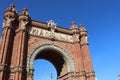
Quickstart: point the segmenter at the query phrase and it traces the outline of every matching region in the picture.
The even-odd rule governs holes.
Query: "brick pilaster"
[[[26,70],[25,71],[26,63],[25,65],[26,59],[25,61],[27,54],[27,45],[28,39],[27,26],[30,21],[30,17],[29,16],[26,8],[24,8],[22,13],[20,14],[19,19],[19,29],[17,33],[18,37],[19,35],[18,44],[18,48],[17,53],[18,51],[17,55],[17,59],[16,66],[20,66],[22,69],[22,71],[17,71],[15,74],[15,80],[23,80],[23,79],[26,75],[25,76]]]
[[[9,62],[11,57],[11,53],[13,40],[14,34],[14,30],[16,26],[15,21],[16,23],[17,18],[16,9],[15,11],[15,7],[12,3],[9,8],[4,12],[4,18],[2,32],[2,41],[1,46],[2,44],[0,52],[0,79],[2,80],[6,80],[8,78],[7,73],[9,73]]]

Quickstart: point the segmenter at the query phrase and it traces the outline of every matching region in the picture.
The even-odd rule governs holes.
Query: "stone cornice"
[[[47,25],[47,23],[40,22],[32,20],[31,22],[31,26],[35,26],[39,28],[42,28],[48,30],[49,28]],[[58,32],[71,35],[74,33],[69,29],[62,28],[58,26],[57,25],[55,32]]]

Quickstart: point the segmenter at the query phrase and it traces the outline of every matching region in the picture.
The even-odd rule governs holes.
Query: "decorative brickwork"
[[[4,13],[4,17],[2,31],[2,38],[0,46],[0,79],[3,80],[35,80],[33,79],[34,73],[34,68],[33,64],[35,59],[45,59],[49,61],[53,64],[56,69],[57,73],[57,79],[60,80],[95,80],[95,75],[94,70],[92,66],[92,62],[90,56],[89,48],[88,43],[88,35],[87,31],[81,23],[80,28],[78,28],[74,21],[72,24],[69,29],[61,28],[57,26],[53,20],[51,20],[47,23],[40,22],[32,20],[27,9],[28,8],[24,8],[20,15],[16,12],[15,5],[11,4],[9,8],[8,7]]]

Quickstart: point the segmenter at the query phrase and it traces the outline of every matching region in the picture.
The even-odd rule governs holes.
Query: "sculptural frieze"
[[[51,31],[46,30],[34,27],[31,27],[30,31],[28,32],[32,35],[46,38],[53,39],[53,38],[57,40],[69,42],[73,42],[72,37],[73,36],[61,33],[58,33],[54,32],[54,36],[53,37],[53,32]]]

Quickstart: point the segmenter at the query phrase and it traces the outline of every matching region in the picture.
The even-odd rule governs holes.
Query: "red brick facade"
[[[73,21],[70,29],[67,29],[61,28],[55,25],[55,24],[52,20],[47,23],[39,22],[35,21],[31,19],[28,12],[26,8],[25,7],[19,16],[16,12],[15,6],[12,3],[9,8],[4,12],[4,18],[2,30],[2,40],[0,46],[0,79],[3,80],[33,80],[34,73],[34,69],[33,64],[35,59],[45,59],[51,62],[55,67],[57,71],[58,79],[59,80],[95,80],[95,74],[92,66],[92,62],[90,56],[89,48],[87,39],[88,35],[87,31],[86,30],[83,26],[84,25],[80,25],[80,29],[79,30],[77,26]]]

